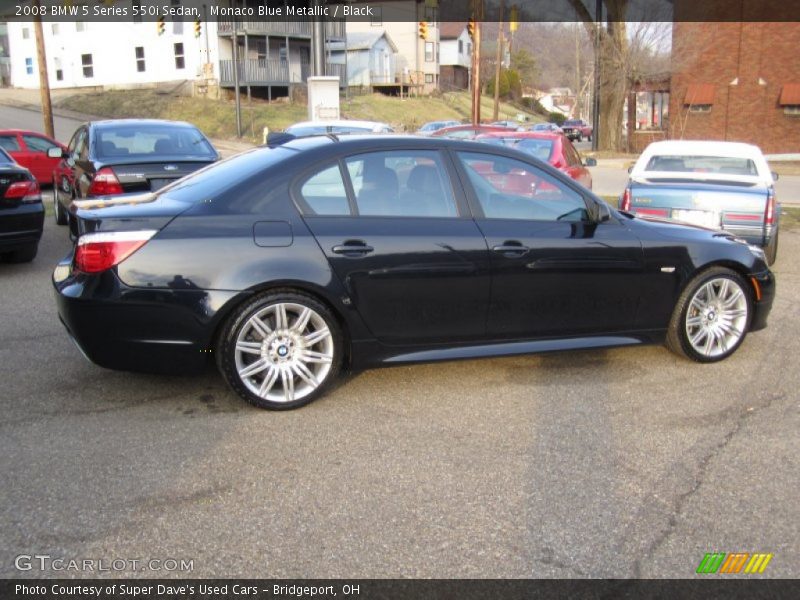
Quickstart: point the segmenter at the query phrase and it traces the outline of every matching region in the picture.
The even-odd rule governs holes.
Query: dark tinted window
[[[0,148],[10,151],[17,151],[21,149],[16,135],[0,135]]]
[[[212,199],[236,185],[294,154],[290,151],[282,148],[271,148],[247,151],[199,170],[179,180],[175,183],[159,190],[158,195],[167,195],[172,199],[187,202],[199,202]],[[265,188],[264,193],[271,191]]]
[[[422,150],[400,150],[362,154],[348,158],[346,164],[351,181],[359,214],[365,216],[432,217],[456,217],[457,213],[455,201],[450,183],[438,152]]]
[[[195,128],[165,124],[130,124],[99,128],[95,132],[96,153],[98,157],[107,158],[124,156],[149,157],[162,156],[167,157],[208,159],[216,156],[214,150],[201,133]]]
[[[543,221],[580,221],[588,219],[586,205],[581,195],[541,170],[529,164],[505,157],[477,153],[459,152],[458,155],[466,171],[482,210],[486,218],[499,219],[519,219]]]

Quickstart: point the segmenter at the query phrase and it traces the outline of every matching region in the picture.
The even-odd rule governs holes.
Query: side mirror
[[[65,152],[59,147],[52,147],[47,150],[47,156],[51,158],[62,158],[66,156]]]
[[[585,159],[584,164],[585,166],[589,167],[593,167],[597,166],[597,161],[594,157],[589,157]]]
[[[773,180],[774,181],[778,181],[779,177],[779,175],[777,172],[773,172],[771,173]]]
[[[633,165],[632,165],[628,167],[627,171],[629,174],[632,173],[633,169]]]
[[[610,220],[611,216],[610,210],[608,206],[605,202],[600,202],[598,205],[597,217],[597,221],[600,223],[605,222]]]

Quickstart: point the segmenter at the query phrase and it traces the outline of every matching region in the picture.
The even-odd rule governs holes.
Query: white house
[[[471,65],[472,40],[468,32],[466,24],[462,22],[442,22],[440,26],[440,86],[444,89],[468,89]]]
[[[193,22],[167,21],[164,33],[159,35],[156,22],[44,22],[43,29],[48,66],[50,88],[99,87],[114,88],[199,78],[203,76],[203,63],[216,63],[216,23],[202,22],[202,28],[210,27],[213,31],[201,31],[200,37],[195,37]],[[34,26],[33,22],[8,22],[8,36],[11,86],[25,88],[39,88],[39,77]]]
[[[396,80],[396,62],[397,48],[388,35],[383,29],[373,31],[363,32],[349,32],[346,37],[346,42],[338,41],[328,43],[329,60],[330,64],[339,64],[346,65],[348,86],[367,87],[384,84],[393,84]]]
[[[380,0],[376,2],[362,3],[356,0],[353,6],[362,7],[370,7],[374,16],[366,20],[347,20],[347,34],[380,30],[385,31],[397,48],[395,67],[395,80],[418,86],[419,91],[430,92],[438,88],[440,56],[438,8],[427,4],[421,0]],[[427,25],[427,39],[421,39],[419,27],[422,21]]]

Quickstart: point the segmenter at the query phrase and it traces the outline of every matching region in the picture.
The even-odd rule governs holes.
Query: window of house
[[[82,54],[81,59],[83,75],[86,78],[93,78],[93,59],[92,54]]]
[[[794,82],[790,83],[787,83],[782,86],[778,104],[783,108],[784,114],[792,116],[800,116],[800,82]]]
[[[30,29],[26,27],[22,29],[22,38],[25,39],[30,39]]]
[[[463,53],[463,40],[458,40],[458,53],[461,54]]]
[[[715,86],[712,84],[698,83],[689,83],[684,100],[684,106],[688,107],[689,112],[700,113],[706,113],[710,112],[715,98]]]
[[[135,53],[137,72],[144,72],[146,68],[145,62],[145,58],[144,47],[135,47]]]
[[[183,43],[175,43],[174,46],[175,68],[179,70],[185,68],[185,64],[184,49]]]
[[[426,74],[425,75],[425,82],[428,83],[434,83],[434,75],[429,73],[428,73]]]
[[[52,23],[51,26],[52,35],[58,35],[59,33],[59,24],[57,23]]]
[[[63,71],[60,57],[59,59],[57,56],[54,60],[55,71],[56,81],[63,81]]]
[[[433,62],[434,60],[435,46],[433,42],[425,42],[425,62]]]
[[[33,65],[32,58],[25,58],[25,64],[26,74],[31,75],[33,74]]]

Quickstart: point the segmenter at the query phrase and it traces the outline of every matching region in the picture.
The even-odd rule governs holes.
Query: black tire
[[[771,239],[769,243],[765,249],[767,264],[771,266],[776,262],[777,256],[779,237],[779,230],[775,228],[774,234]]]
[[[583,136],[579,135],[574,139],[578,142],[582,142],[582,137]]]
[[[61,204],[60,197],[59,186],[55,180],[53,182],[54,212],[54,217],[57,225],[67,225],[68,221],[68,216]]]
[[[275,410],[289,410],[308,404],[325,393],[340,371],[344,350],[342,329],[329,308],[312,296],[294,290],[280,289],[259,294],[236,309],[225,324],[216,347],[217,366],[231,388],[248,402],[260,408]],[[310,330],[309,334],[324,333],[323,322],[330,335],[330,342],[326,336],[323,340],[306,345],[304,335],[295,335],[296,331],[291,325],[298,324],[300,307],[310,309],[312,316],[306,321],[308,325],[300,331]],[[322,377],[314,388],[299,371],[293,371],[299,358],[313,380]],[[251,318],[257,317],[270,328],[266,335],[253,326]],[[307,351],[326,358],[325,362],[301,360]],[[245,352],[236,349],[239,342],[263,347]],[[259,363],[263,364],[260,370],[251,373],[252,377],[240,375],[240,369],[245,371]],[[277,312],[279,305],[283,305],[285,328],[279,326]],[[299,384],[301,397],[293,400]],[[266,396],[281,396],[280,401]],[[257,393],[266,388],[265,396]],[[267,381],[273,373],[272,383]],[[297,316],[292,324],[292,315]],[[275,311],[271,316],[267,311]],[[279,383],[281,391],[276,390]]]
[[[7,253],[7,261],[14,263],[25,263],[33,261],[37,254],[38,250],[38,242]]]
[[[744,340],[749,329],[753,311],[752,290],[744,278],[734,271],[721,267],[711,267],[700,273],[689,282],[680,296],[673,311],[667,334],[666,344],[669,349],[679,355],[697,362],[708,363],[723,360],[735,352]],[[737,286],[741,290],[746,308],[746,315],[737,317],[737,327],[742,328],[739,337],[732,343],[726,344],[727,349],[713,355],[708,355],[697,351],[689,337],[687,319],[693,297],[710,282],[726,280]],[[724,316],[720,313],[714,319]]]

